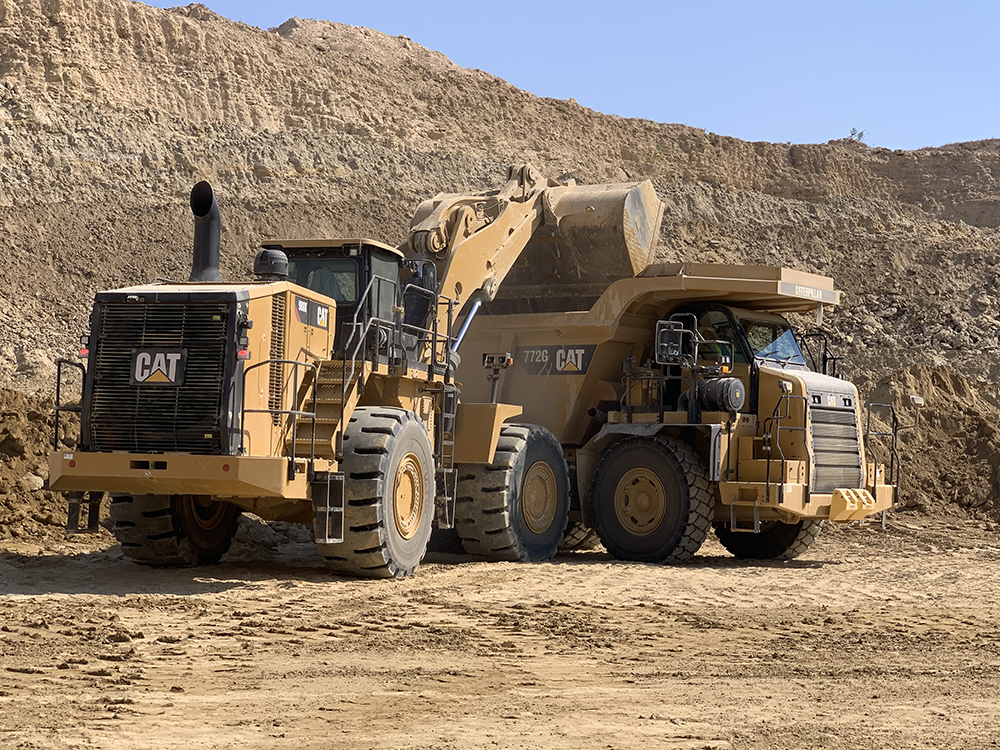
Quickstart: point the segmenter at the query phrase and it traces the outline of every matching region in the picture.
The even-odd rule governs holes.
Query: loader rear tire
[[[721,525],[716,525],[715,533],[721,544],[736,557],[742,559],[775,560],[788,560],[793,559],[806,552],[819,534],[823,526],[823,520],[804,520],[794,524],[789,524],[775,521],[768,525],[762,525],[761,533],[734,532]]]
[[[456,509],[456,526],[466,551],[471,555],[491,561],[543,562],[554,557],[563,539],[568,520],[569,500],[569,471],[560,443],[550,431],[541,426],[512,424],[502,427],[493,463],[489,465],[460,465]]]
[[[693,449],[686,444],[672,438],[634,436],[620,441],[605,452],[596,470],[591,491],[591,515],[600,538],[606,549],[617,559],[661,563],[685,562],[694,556],[706,538],[710,527],[714,501],[705,465]]]
[[[559,546],[559,552],[579,551],[583,551],[596,549],[600,544],[600,539],[596,531],[586,525],[581,521],[571,521],[568,525],[562,541]]]
[[[424,557],[431,532],[435,499],[433,452],[426,428],[415,413],[400,408],[358,407],[352,414],[344,434],[345,513],[343,542],[336,544],[317,544],[319,551],[333,570],[351,575],[373,578],[401,578],[411,575]]]
[[[162,567],[169,566],[186,567],[217,563],[229,548],[236,529],[241,510],[231,503],[215,500],[208,496],[184,495],[162,496],[152,495],[118,496],[112,500],[110,513],[113,524],[112,532],[119,542],[126,557],[139,564]]]

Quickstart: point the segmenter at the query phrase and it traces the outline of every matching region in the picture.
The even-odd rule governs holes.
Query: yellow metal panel
[[[806,462],[801,460],[785,460],[785,477],[782,476],[782,460],[770,460],[770,483],[806,483]],[[737,479],[742,482],[765,482],[768,477],[768,462],[764,460],[753,460],[741,459],[738,464]]]
[[[888,508],[890,506],[880,507],[876,500],[866,489],[835,489],[833,493],[830,510],[830,521],[842,522],[861,519],[871,514]]]
[[[297,473],[294,480],[288,481],[288,459],[274,457],[213,456],[185,454],[96,453],[86,452],[52,452],[50,456],[50,487],[57,491],[99,491],[157,495],[190,494],[211,495],[217,497],[265,497],[306,500],[307,495],[307,481],[304,473]]]
[[[522,413],[522,408],[516,405],[485,403],[476,404],[462,403],[458,406],[456,418],[454,459],[456,463],[473,463],[488,464],[493,460],[502,424],[506,420]]]

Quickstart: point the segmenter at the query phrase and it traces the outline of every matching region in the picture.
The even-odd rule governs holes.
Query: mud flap
[[[92,492],[74,491],[67,493],[68,504],[66,532],[70,534],[97,533],[99,529],[100,507],[104,492]],[[86,505],[86,527],[80,529],[81,509],[82,505]]]
[[[343,542],[344,536],[345,488],[345,475],[339,472],[316,472],[310,484],[311,497],[315,515],[314,522],[315,541],[319,544],[333,544]]]

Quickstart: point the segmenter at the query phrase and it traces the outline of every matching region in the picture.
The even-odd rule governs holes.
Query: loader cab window
[[[358,297],[358,264],[354,258],[336,257],[332,258],[318,257],[289,257],[289,281],[312,290],[336,300],[338,304],[345,306],[354,306]]]

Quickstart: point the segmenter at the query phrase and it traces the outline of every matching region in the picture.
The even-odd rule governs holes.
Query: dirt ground
[[[739,563],[711,541],[692,564],[673,567],[618,563],[602,552],[574,553],[540,565],[488,564],[442,555],[426,563],[411,580],[382,582],[341,579],[328,575],[309,543],[286,541],[270,548],[241,545],[218,567],[155,571],[132,565],[111,544],[4,542],[0,572],[0,748],[574,748],[866,748],[997,747],[1000,685],[1000,536],[993,522],[934,520],[917,513],[898,513],[884,532],[876,526],[827,531],[805,557],[788,563]]]

